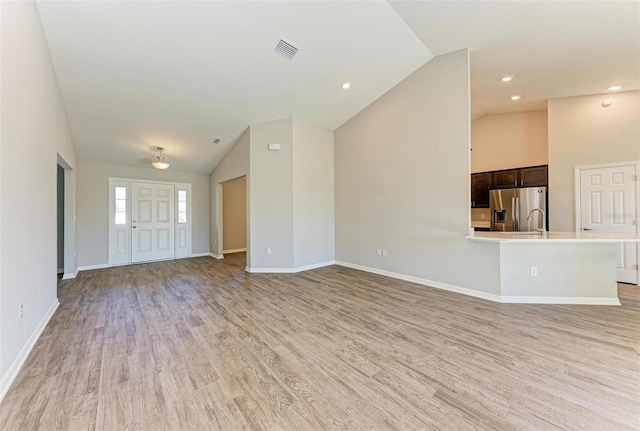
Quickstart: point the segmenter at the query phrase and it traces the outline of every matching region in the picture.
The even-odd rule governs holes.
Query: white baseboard
[[[223,250],[223,254],[227,254],[241,252],[245,252],[248,250],[245,248],[241,248],[237,249]]]
[[[202,253],[193,253],[189,256],[192,257],[206,257],[210,256],[210,254],[209,252],[206,252]]]
[[[248,266],[244,268],[246,272],[255,273],[294,273],[293,268],[252,268]]]
[[[369,267],[349,263],[340,261],[336,261],[337,265],[343,266],[376,274],[408,281],[427,286],[488,300],[495,302],[506,303],[535,304],[552,304],[565,305],[569,304],[580,305],[621,305],[618,298],[580,297],[546,297],[524,296],[502,296],[460,287],[415,277]]]
[[[108,268],[110,267],[109,264],[98,264],[94,265],[81,266],[77,269],[80,271],[84,271],[100,269]]]
[[[47,324],[55,312],[59,305],[58,299],[56,298],[50,307],[36,327],[19,353],[5,374],[0,380],[0,403],[7,393],[18,374],[29,354],[42,333]]]
[[[335,260],[329,260],[331,261],[327,261],[309,265],[294,268],[294,272],[300,272],[315,269],[337,264]]]
[[[340,261],[336,261],[337,265],[385,276],[415,283],[443,290],[449,291],[496,302],[501,302],[501,296],[452,285],[402,274],[365,266]]]
[[[207,254],[211,257],[212,257],[216,259],[224,259],[224,256],[223,255],[219,255],[212,253]]]
[[[332,265],[336,264],[335,260],[328,261],[299,267],[291,268],[253,268],[246,266],[245,271],[252,273],[296,273],[309,270]]]
[[[621,304],[618,298],[585,297],[552,297],[518,296],[501,296],[501,302],[506,303],[537,304],[556,304],[560,305],[564,304],[583,305],[621,305]]]
[[[76,268],[73,273],[64,273],[62,279],[62,280],[75,279],[79,271],[79,268]]]

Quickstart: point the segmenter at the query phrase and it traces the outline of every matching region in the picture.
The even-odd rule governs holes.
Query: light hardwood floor
[[[640,297],[635,286],[620,286],[623,306],[564,306],[499,304],[336,266],[295,274],[245,274],[243,254],[236,254],[219,261],[206,257],[82,272],[73,280],[59,282],[60,305],[0,407],[0,430],[302,430],[337,429],[362,430],[627,430],[640,428]]]

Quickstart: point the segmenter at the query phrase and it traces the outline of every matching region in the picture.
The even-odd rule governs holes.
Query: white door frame
[[[220,181],[216,186],[216,216],[217,242],[215,245],[215,253],[213,253],[213,257],[217,259],[224,259],[223,250],[223,185],[224,181]]]
[[[636,195],[636,235],[640,234],[640,161],[630,161],[628,162],[622,162],[575,167],[575,185],[574,189],[575,197],[575,229],[576,233],[580,232],[581,220],[581,190],[580,186],[581,182],[581,174],[583,170],[618,167],[623,166],[635,166]],[[637,252],[636,256],[637,260],[636,265],[640,265],[640,243],[637,243]],[[637,285],[640,286],[640,274],[638,277]]]
[[[192,183],[187,183],[145,180],[124,178],[110,177],[108,194],[109,198],[109,235],[108,266],[112,266],[127,265],[131,264],[131,214],[132,202],[131,183],[143,183],[173,185],[175,188],[174,198],[175,202],[174,209],[174,259],[191,257],[192,253]],[[113,258],[115,226],[113,222],[113,216],[115,209],[114,197],[112,191],[115,186],[127,186],[127,216],[126,233],[127,253],[126,262],[114,262]],[[178,224],[178,190],[187,190],[187,222],[186,249],[179,250],[180,243],[177,238],[184,226]]]

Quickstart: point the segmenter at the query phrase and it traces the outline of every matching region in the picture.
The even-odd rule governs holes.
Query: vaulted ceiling
[[[609,85],[620,83],[624,90],[640,90],[640,2],[462,2],[308,1],[246,2],[242,1],[174,2],[145,1],[135,2],[41,2],[37,3],[80,160],[148,167],[155,157],[155,146],[162,146],[173,170],[210,173],[242,132],[252,123],[294,116],[334,130],[434,56],[469,47],[471,54],[471,84],[474,115],[544,109],[548,98],[603,93]],[[291,61],[272,50],[281,38],[300,49]],[[504,74],[515,77],[509,84],[499,81]],[[509,99],[515,93],[523,96],[517,103]],[[345,81],[352,84],[348,91],[340,87]],[[212,142],[215,137],[221,138],[219,145]]]

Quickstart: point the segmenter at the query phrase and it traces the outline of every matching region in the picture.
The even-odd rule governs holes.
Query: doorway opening
[[[242,176],[225,182],[221,184],[222,194],[221,241],[223,255],[232,253],[247,252],[247,199],[246,186],[247,188],[246,176]]]
[[[75,205],[76,185],[75,172],[69,164],[58,154],[57,157],[57,202],[56,206],[57,218],[57,272],[63,274],[62,279],[74,279],[78,271],[77,267]]]
[[[59,276],[64,273],[64,222],[65,210],[64,206],[65,198],[64,187],[65,189],[64,168],[57,163],[57,273]]]

